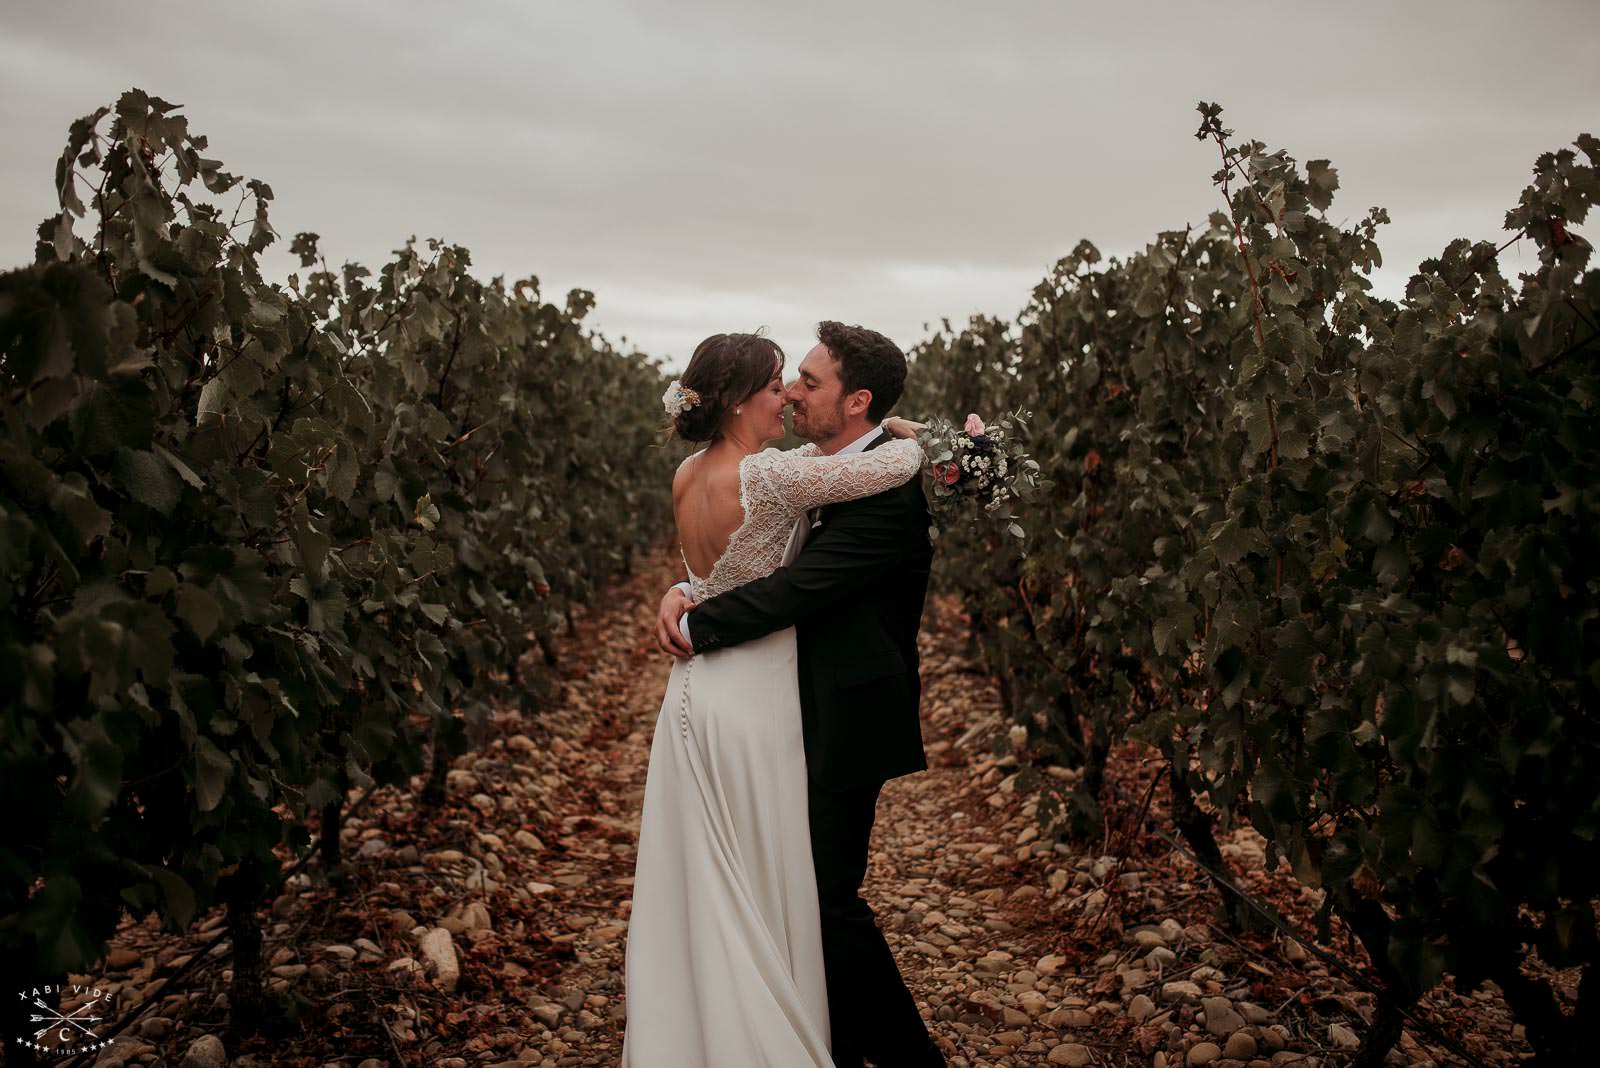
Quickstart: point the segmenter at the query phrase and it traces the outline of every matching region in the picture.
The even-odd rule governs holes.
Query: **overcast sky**
[[[267,255],[269,277],[286,277],[293,233],[317,231],[328,259],[379,266],[410,233],[466,244],[482,277],[539,275],[547,300],[579,286],[597,293],[593,327],[678,365],[705,334],[766,326],[797,362],[823,317],[871,325],[910,347],[943,317],[1016,313],[1051,264],[1085,236],[1108,254],[1126,253],[1217,208],[1215,148],[1193,140],[1199,98],[1223,103],[1227,125],[1302,159],[1330,157],[1341,173],[1334,217],[1351,222],[1376,203],[1390,210],[1379,290],[1397,296],[1412,267],[1456,236],[1495,238],[1538,153],[1600,129],[1600,4],[1590,0],[1269,3],[879,2],[301,2],[50,2],[0,6],[0,268],[29,262],[36,223],[55,210],[51,175],[69,124],[133,85],[179,104],[230,172],[269,181],[279,242]]]

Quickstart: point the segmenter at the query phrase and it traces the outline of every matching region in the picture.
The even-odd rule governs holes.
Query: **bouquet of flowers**
[[[1010,535],[1022,540],[1026,534],[1013,510],[1016,502],[1027,499],[1038,486],[1039,465],[1021,449],[1021,436],[1029,413],[1016,411],[987,426],[977,414],[969,414],[961,427],[941,419],[931,419],[917,437],[927,458],[932,487],[930,505],[933,521],[931,536],[959,521],[979,522],[1002,521]]]

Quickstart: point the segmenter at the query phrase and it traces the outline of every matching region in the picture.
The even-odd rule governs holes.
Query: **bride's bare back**
[[[680,545],[688,566],[694,574],[705,578],[725,551],[732,536],[743,523],[744,514],[740,499],[740,462],[743,456],[737,449],[712,446],[692,456],[679,467],[673,482],[673,504]]]
[[[919,471],[923,454],[914,440],[903,438],[873,450],[852,455],[822,456],[813,443],[786,452],[771,448],[744,456],[735,446],[711,447],[683,462],[674,480],[674,506],[683,557],[696,583],[697,597],[709,596],[767,574],[780,564],[797,520],[810,508],[866,496],[903,484]]]

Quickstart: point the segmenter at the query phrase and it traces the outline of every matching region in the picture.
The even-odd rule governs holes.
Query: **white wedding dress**
[[[625,964],[626,1024],[622,1062],[625,1068],[832,1068],[817,892],[811,855],[795,632],[792,626],[752,641],[675,662],[655,728],[645,790]],[[770,449],[744,457],[739,468],[743,520],[707,577],[689,576],[696,602],[769,574],[794,558],[809,531],[808,509],[878,493],[909,481],[920,469],[923,454],[915,441],[902,438],[850,456],[822,456],[812,444],[790,452]]]

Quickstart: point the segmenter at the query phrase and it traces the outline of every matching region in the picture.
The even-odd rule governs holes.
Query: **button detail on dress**
[[[682,685],[680,704],[680,735],[687,740],[689,729],[689,719],[688,715],[689,701],[689,681],[694,661],[692,658],[685,662],[685,668]]]

